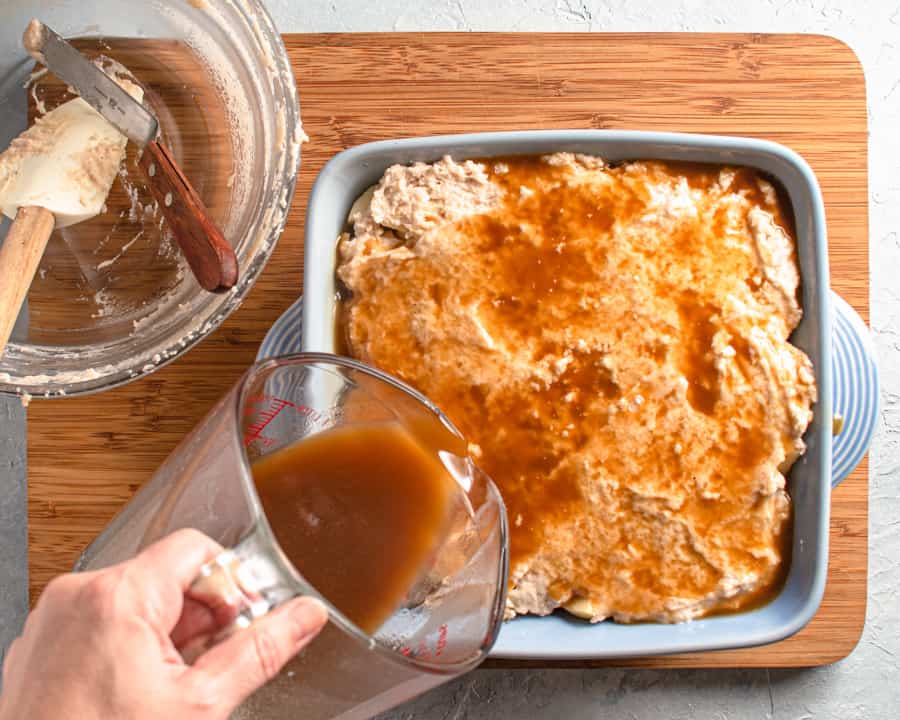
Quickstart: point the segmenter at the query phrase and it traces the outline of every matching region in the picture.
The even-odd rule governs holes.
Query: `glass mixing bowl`
[[[180,355],[217,327],[241,303],[265,265],[282,230],[293,194],[303,135],[294,78],[282,41],[261,1],[253,0],[62,0],[43,4],[14,0],[0,5],[0,150],[38,114],[72,97],[65,85],[49,74],[40,75],[20,44],[21,33],[34,14],[90,56],[108,58],[125,66],[145,89],[144,103],[158,116],[162,136],[236,252],[240,270],[239,284],[224,294],[208,294],[197,284],[153,201],[136,166],[136,149],[131,146],[102,213],[95,219],[53,233],[5,354],[0,359],[0,391],[51,397],[97,391],[141,377]],[[10,223],[3,221],[1,239]]]

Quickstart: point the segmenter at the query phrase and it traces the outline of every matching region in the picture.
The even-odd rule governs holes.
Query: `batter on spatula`
[[[0,249],[0,353],[2,354],[52,231],[85,221],[100,214],[125,154],[127,138],[81,98],[75,98],[50,111],[19,135],[0,156],[0,212],[15,221]],[[140,102],[143,91],[130,81],[121,80],[122,87]]]

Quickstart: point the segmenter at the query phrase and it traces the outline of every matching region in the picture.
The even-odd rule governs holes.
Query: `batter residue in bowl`
[[[470,451],[501,488],[511,524],[511,573],[508,612],[546,614],[561,606],[590,619],[678,621],[750,605],[769,595],[781,576],[790,509],[784,474],[800,454],[816,391],[810,360],[787,340],[802,315],[797,299],[799,279],[791,221],[772,184],[749,168],[631,162],[611,168],[598,158],[560,153],[548,156],[395,166],[353,207],[350,230],[340,239],[338,276],[349,292],[341,320],[351,354],[399,376],[432,398],[470,439]]]

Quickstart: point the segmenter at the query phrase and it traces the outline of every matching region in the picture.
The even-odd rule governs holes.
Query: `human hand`
[[[296,598],[202,654],[188,666],[179,651],[220,628],[234,616],[234,609],[208,607],[184,595],[202,565],[223,550],[218,544],[196,530],[180,530],[149,547],[132,560],[100,571],[59,576],[48,585],[26,622],[22,636],[12,643],[3,668],[3,692],[0,696],[0,720],[43,720],[127,718],[131,720],[225,720],[246,697],[275,676],[284,664],[315,637],[327,621],[326,608],[313,598]]]

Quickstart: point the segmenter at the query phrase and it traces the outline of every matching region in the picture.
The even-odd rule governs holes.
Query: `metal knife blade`
[[[45,64],[49,70],[74,88],[78,94],[129,139],[142,147],[156,138],[158,131],[158,119],[81,53],[47,26],[33,21],[25,37],[29,40],[25,46],[34,57]]]

